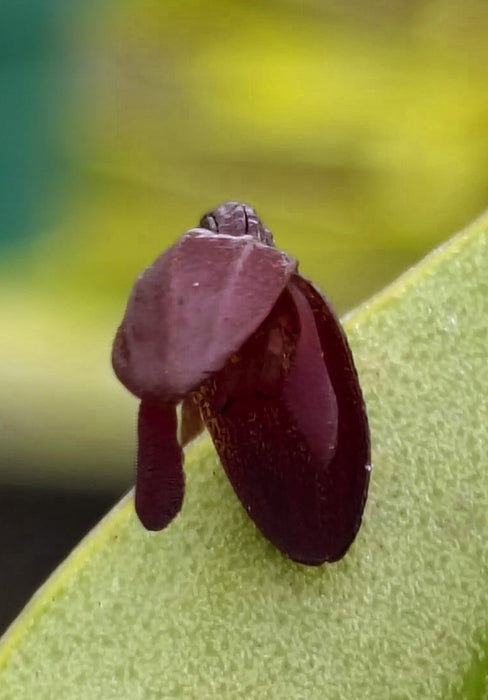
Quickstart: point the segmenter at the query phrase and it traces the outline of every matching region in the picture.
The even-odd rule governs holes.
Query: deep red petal
[[[295,261],[284,253],[246,236],[238,237],[210,233],[200,228],[187,233],[173,246],[159,257],[138,279],[130,296],[124,318],[115,339],[112,357],[115,372],[123,384],[140,398],[156,399],[165,403],[176,403],[193,390],[210,374],[222,368],[229,356],[239,348],[267,316],[296,267]]]
[[[289,291],[285,290],[270,314],[258,330],[224,368],[202,386],[199,396],[203,416],[228,477],[247,512],[266,537],[276,546],[292,558],[309,563],[321,563],[326,558],[317,556],[317,540],[320,536],[320,504],[316,481],[316,464],[313,460],[306,438],[300,431],[283,397],[283,388],[294,362],[300,329],[298,313]]]
[[[138,422],[137,476],[135,494],[135,508],[141,522],[148,530],[160,530],[166,527],[181,509],[184,493],[183,452],[177,441],[177,424],[176,409],[174,405],[158,404],[143,400],[140,404]]]
[[[369,455],[369,441],[363,403],[350,352],[337,320],[322,297],[301,278],[294,276],[267,319],[231,362],[203,386],[200,397],[204,418],[231,483],[249,515],[267,538],[293,559],[308,564],[319,564],[341,558],[353,540],[359,526],[367,488]],[[286,350],[281,374],[274,364],[262,359],[269,347],[279,347],[276,336],[278,330]],[[262,370],[265,365],[274,378],[267,387]],[[329,363],[327,352],[333,356]]]

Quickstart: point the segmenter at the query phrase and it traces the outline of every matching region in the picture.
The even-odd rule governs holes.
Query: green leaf
[[[122,501],[61,566],[5,635],[0,651],[0,695],[3,700],[176,698],[478,698],[487,693],[488,527],[488,471],[485,464],[488,427],[488,220],[488,215],[428,258],[346,321],[371,419],[374,469],[364,524],[349,554],[337,564],[310,569],[288,561],[261,537],[236,500],[207,438],[194,445],[186,455],[187,495],[181,515],[162,533],[146,533],[134,517],[131,495]]]

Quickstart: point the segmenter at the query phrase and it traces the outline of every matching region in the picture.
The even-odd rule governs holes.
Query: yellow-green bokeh
[[[128,443],[124,436],[119,452],[112,447],[127,407],[118,388],[107,399],[112,380],[108,360],[111,336],[135,275],[207,209],[231,197],[253,203],[273,231],[278,244],[300,259],[302,271],[320,285],[342,313],[370,295],[485,208],[488,200],[488,92],[486,88],[488,8],[484,0],[461,3],[448,0],[337,3],[330,0],[248,3],[226,0],[160,3],[152,0],[61,6],[53,3],[49,32],[59,69],[44,93],[52,109],[57,86],[62,84],[62,96],[49,119],[51,166],[46,168],[45,179],[54,183],[48,196],[35,200],[29,221],[34,234],[2,256],[2,294],[5,299],[3,369],[17,413],[8,409],[10,453],[4,463],[20,461],[29,475],[36,441],[21,406],[46,406],[36,418],[36,430],[49,438],[41,451],[40,470],[51,461],[70,470],[69,417],[59,414],[64,401],[86,427],[75,443],[75,463],[85,447],[87,464],[96,463],[99,448],[101,471],[116,471]],[[101,408],[91,433],[89,421],[96,392],[115,409],[104,425]],[[48,393],[51,379],[57,393],[57,411],[51,411]],[[103,447],[101,423],[107,437],[108,448]]]

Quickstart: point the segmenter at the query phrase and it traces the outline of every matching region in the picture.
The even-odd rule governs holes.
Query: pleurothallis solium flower
[[[112,363],[118,379],[141,400],[138,418],[138,444],[135,506],[139,519],[147,529],[158,530],[167,526],[180,510],[184,495],[183,446],[206,426],[232,486],[245,509],[266,538],[293,560],[313,566],[338,560],[345,554],[360,527],[370,474],[370,445],[367,415],[354,363],[343,329],[327,301],[311,283],[299,275],[295,259],[275,247],[272,235],[249,205],[229,201],[202,217],[199,227],[188,231],[137,278],[113,344]],[[177,437],[177,405],[182,401],[181,445]]]

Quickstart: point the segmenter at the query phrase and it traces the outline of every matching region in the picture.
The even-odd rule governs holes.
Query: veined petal
[[[303,563],[315,565],[341,558],[354,538],[360,523],[367,485],[369,451],[359,451],[358,443],[364,446],[365,436],[361,395],[353,380],[344,383],[344,376],[355,375],[351,356],[338,322],[320,295],[310,303],[307,283],[294,275],[292,280],[263,324],[239,352],[233,364],[229,363],[202,387],[200,399],[203,416],[225,470],[246,511],[267,538],[291,558]],[[276,362],[282,362],[280,372],[268,361],[255,359],[265,357],[270,348],[275,348]],[[336,355],[329,365],[325,355],[328,350]],[[266,374],[275,376],[266,390]],[[359,436],[348,434],[349,429],[359,429]],[[239,376],[238,366],[248,369]]]
[[[283,387],[292,362],[299,333],[298,314],[289,291],[285,290],[266,320],[235,356],[229,361],[221,372],[217,373],[203,385],[198,395],[203,416],[225,470],[246,511],[266,537],[276,546],[292,558],[318,564],[313,549],[313,541],[319,524],[319,503],[317,494],[314,463],[304,435],[300,433],[283,397]]]

